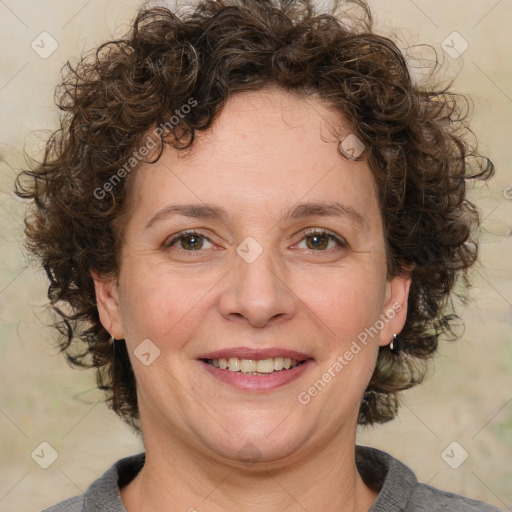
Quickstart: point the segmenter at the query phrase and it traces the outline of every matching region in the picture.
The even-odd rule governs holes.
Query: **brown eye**
[[[180,233],[174,237],[168,242],[164,245],[167,248],[174,246],[177,242],[181,242],[179,249],[184,250],[189,252],[198,250],[202,249],[204,244],[204,239],[211,243],[211,241],[204,235],[197,232],[193,231],[191,232],[184,232]]]
[[[332,241],[336,245],[340,247],[345,247],[346,243],[341,239],[327,231],[323,230],[314,230],[309,232],[304,236],[303,240],[306,240],[307,249],[319,252],[323,252],[329,248],[329,243]]]

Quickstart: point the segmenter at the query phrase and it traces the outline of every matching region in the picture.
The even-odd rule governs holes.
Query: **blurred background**
[[[433,58],[432,48],[414,45],[424,42],[437,50],[443,63],[443,80],[455,78],[454,90],[468,94],[473,103],[473,126],[482,152],[491,157],[497,168],[496,177],[484,188],[470,190],[483,215],[480,260],[473,273],[472,302],[461,311],[466,331],[458,342],[443,342],[425,384],[404,394],[400,417],[388,424],[360,430],[357,442],[385,450],[411,467],[422,482],[512,510],[512,177],[510,150],[512,138],[512,71],[510,63],[512,4],[511,0],[375,0],[370,2],[379,33],[395,38],[411,59],[414,75],[420,80],[425,73],[423,58]],[[57,112],[52,99],[65,60],[76,62],[80,54],[111,38],[122,35],[142,2],[134,0],[0,0],[0,450],[0,511],[35,512],[83,490],[117,459],[143,450],[141,442],[102,402],[91,372],[71,369],[54,347],[55,332],[45,325],[46,281],[41,271],[31,266],[23,253],[23,204],[12,193],[16,170],[24,166],[23,149],[37,157],[49,130],[57,127]]]

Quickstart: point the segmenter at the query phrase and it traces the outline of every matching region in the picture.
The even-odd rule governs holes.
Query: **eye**
[[[328,249],[333,249],[328,245],[332,242],[339,247],[346,247],[347,243],[341,238],[326,230],[313,228],[306,232],[302,240],[306,240],[307,248],[316,252],[323,252]],[[181,243],[179,249],[189,252],[196,251],[204,249],[204,240],[213,245],[210,239],[203,234],[193,230],[179,233],[171,238],[170,240],[165,242],[164,247],[167,248],[175,246],[177,243]]]
[[[168,241],[165,242],[164,247],[168,248],[175,245],[176,243],[181,241],[181,245],[180,249],[190,252],[202,249],[204,244],[203,240],[206,240],[210,243],[212,243],[210,239],[204,235],[198,232],[194,231],[187,231],[179,233]]]
[[[341,238],[335,235],[328,231],[322,229],[312,228],[306,232],[302,240],[306,240],[307,247],[305,248],[318,252],[323,252],[329,248],[329,243],[333,242],[340,247],[347,247],[347,243]],[[308,244],[308,239],[310,241]]]

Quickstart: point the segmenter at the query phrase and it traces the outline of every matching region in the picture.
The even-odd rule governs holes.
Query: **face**
[[[158,163],[140,167],[134,180],[118,282],[96,276],[98,306],[104,327],[116,338],[125,338],[137,381],[140,414],[146,439],[179,441],[198,453],[235,463],[249,450],[261,461],[291,460],[333,443],[353,443],[360,401],[375,366],[379,345],[387,345],[404,324],[409,281],[399,278],[387,281],[383,227],[371,172],[366,163],[347,160],[340,153],[334,131],[338,126],[346,137],[342,117],[312,99],[304,100],[277,89],[232,95],[209,132],[199,133],[188,155],[168,147]],[[270,372],[286,363],[288,357],[294,368]]]

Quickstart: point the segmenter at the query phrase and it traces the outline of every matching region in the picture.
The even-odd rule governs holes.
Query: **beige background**
[[[2,0],[0,4],[0,177],[0,433],[0,511],[33,512],[82,491],[116,459],[143,450],[139,440],[100,402],[91,373],[72,370],[51,346],[53,331],[43,325],[46,284],[41,272],[30,267],[21,251],[23,206],[12,194],[14,170],[23,164],[22,152],[24,145],[33,155],[42,138],[35,130],[55,128],[57,115],[51,99],[64,61],[124,30],[141,2],[124,0],[54,1]],[[469,93],[474,102],[474,126],[482,151],[490,155],[498,168],[496,178],[476,194],[484,219],[480,262],[475,273],[474,301],[462,313],[467,328],[461,341],[443,344],[428,381],[422,386],[407,393],[397,421],[360,432],[359,442],[382,448],[412,467],[421,481],[512,510],[512,367],[512,200],[503,190],[512,186],[512,173],[510,163],[512,95],[510,58],[512,1],[508,0],[376,0],[371,3],[382,34],[395,33],[404,46],[423,41],[436,47],[445,61],[445,76],[457,76],[455,90]],[[454,59],[444,54],[440,43],[455,30],[470,44],[461,58]],[[58,42],[59,48],[45,60],[31,49],[31,42],[44,30]],[[31,453],[45,440],[59,453],[55,462],[45,471],[32,460]],[[458,442],[451,460],[458,460],[463,448],[470,456],[458,469],[452,469],[440,455],[451,442]]]

